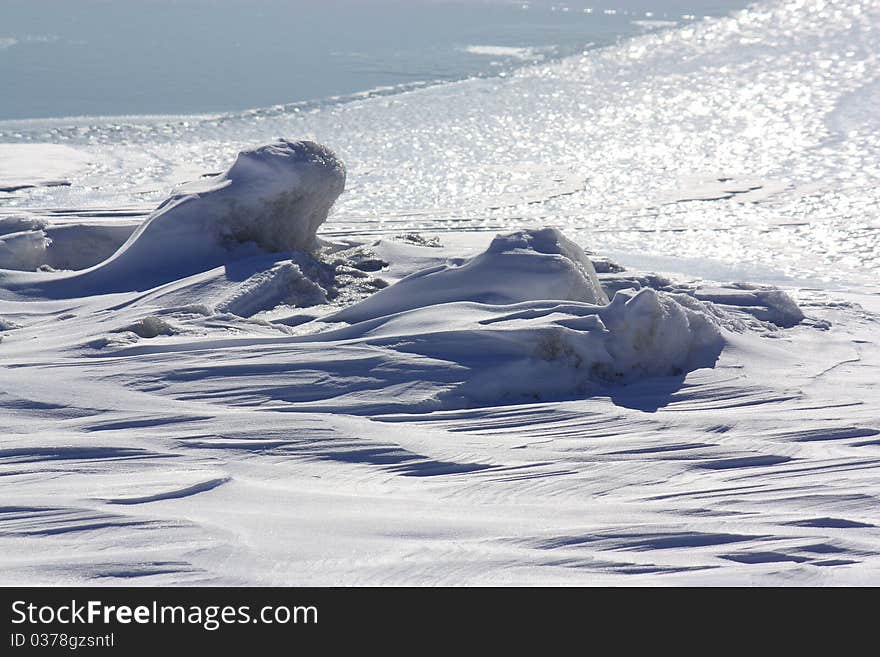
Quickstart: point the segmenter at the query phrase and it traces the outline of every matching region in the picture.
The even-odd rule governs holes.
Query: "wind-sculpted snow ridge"
[[[691,297],[685,305],[670,294],[649,289],[617,291],[610,303],[585,252],[554,228],[524,230],[496,237],[485,251],[467,260],[420,271],[325,320],[351,322],[353,327],[332,333],[336,337],[453,363],[469,372],[468,379],[436,395],[443,407],[589,395],[604,384],[631,381],[648,376],[677,376],[714,363],[724,343],[719,321],[704,305]]]
[[[175,193],[163,202],[111,257],[99,264],[76,274],[49,280],[27,277],[12,278],[6,287],[30,288],[49,296],[84,296],[101,293],[149,289],[157,285],[208,270],[233,260],[262,252],[313,251],[318,247],[316,232],[345,186],[345,167],[327,147],[312,142],[280,140],[239,154],[233,164],[226,172],[179,186]],[[14,244],[26,252],[15,264],[27,269],[47,242],[42,231],[32,230]],[[11,255],[3,259],[3,248],[0,244],[0,259],[12,261]]]
[[[491,304],[507,304],[539,299],[555,299],[606,305],[608,301],[591,262],[582,249],[556,229],[547,228],[540,230],[524,230],[496,237],[485,252],[464,262],[458,262],[419,271],[391,288],[381,291],[364,301],[335,315],[336,320],[350,322],[363,320],[416,308],[456,301],[469,301]]]
[[[331,207],[345,186],[345,167],[328,148],[312,142],[280,140],[271,144],[240,153],[229,170],[224,173],[182,186],[153,213],[112,258],[95,269],[95,273],[127,278],[146,276],[150,282],[162,282],[212,268],[229,260],[230,252],[257,248],[270,252],[301,250],[312,251],[317,247],[316,230],[326,219]]]
[[[53,223],[47,218],[28,215],[11,215],[0,218],[0,269],[27,271],[82,270],[95,266],[112,256],[138,227],[138,222],[131,220],[121,220],[115,216],[102,220],[95,219],[66,221],[62,223]]]
[[[499,235],[445,234],[440,244],[417,238],[325,245],[320,254],[262,254],[140,292],[51,301],[0,296],[0,350],[5,380],[0,395],[0,474],[7,485],[0,520],[1,583],[336,585],[346,584],[847,583],[876,581],[880,562],[877,478],[877,331],[880,309],[875,298],[799,290],[797,301],[769,288],[667,278],[629,270],[585,253],[553,229]],[[360,292],[375,273],[390,285],[365,299]]]
[[[694,369],[713,366],[725,345],[729,327],[740,325],[716,305],[687,295],[634,285],[616,291],[610,302],[585,251],[552,227],[497,236],[486,249],[470,257],[444,257],[431,248],[388,243],[374,247],[392,261],[416,253],[429,261],[395,283],[335,312],[325,293],[335,288],[322,279],[329,273],[304,261],[280,263],[239,283],[218,278],[209,284],[204,277],[157,289],[150,298],[150,304],[173,304],[166,314],[123,323],[87,343],[108,357],[135,356],[152,363],[137,384],[184,399],[223,399],[232,404],[279,404],[292,410],[317,409],[356,414],[399,411],[420,412],[526,402],[586,398],[615,386],[653,377],[673,377],[675,382]],[[214,312],[252,318],[268,335],[237,336],[217,335],[217,323],[234,321],[223,315],[174,311],[212,295]],[[166,370],[180,366],[177,358],[152,361],[153,355],[179,353],[188,360],[187,372]],[[272,305],[307,307],[309,312],[280,317]],[[230,366],[228,358],[242,348],[248,349],[247,364]],[[217,296],[216,287],[231,291]]]
[[[43,230],[39,228],[34,230],[26,230],[4,234],[0,234],[0,269],[28,270],[33,271],[45,263],[47,247],[52,243]]]

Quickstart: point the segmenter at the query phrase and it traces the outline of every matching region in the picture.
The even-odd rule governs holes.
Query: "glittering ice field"
[[[880,8],[872,1],[761,2],[727,17],[655,27],[620,44],[486,78],[215,116],[51,119],[0,124],[0,584],[877,584],[880,580],[880,116]]]

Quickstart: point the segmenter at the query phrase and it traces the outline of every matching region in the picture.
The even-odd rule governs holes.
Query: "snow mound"
[[[685,305],[674,296],[648,288],[638,291],[626,290],[617,292],[609,304],[597,312],[607,331],[605,345],[610,357],[608,364],[600,364],[599,374],[611,380],[625,380],[641,376],[678,375],[713,362],[724,343],[718,320],[711,311],[698,302]]]
[[[126,221],[113,221],[105,223],[65,223],[51,226],[46,219],[25,216],[0,217],[0,269],[33,271],[42,268],[53,270],[80,270],[92,267],[112,256],[131,235],[137,227]]]
[[[105,223],[62,224],[48,227],[44,230],[51,243],[47,248],[45,265],[57,270],[82,270],[96,265],[112,256],[137,228],[129,222],[117,220]]]
[[[142,338],[149,339],[164,335],[169,336],[179,334],[179,330],[162,318],[155,315],[149,315],[128,326],[124,327],[121,331],[130,331]]]
[[[391,287],[378,292],[364,301],[334,315],[334,321],[357,322],[425,306],[465,301],[496,305],[504,305],[539,299],[569,300],[602,305],[608,301],[591,262],[582,249],[553,227],[538,230],[523,230],[496,237],[485,252],[465,261],[455,261],[412,274]]]
[[[311,251],[317,247],[316,231],[326,219],[333,204],[345,187],[345,167],[329,149],[313,142],[280,140],[273,143],[240,153],[228,171],[181,187],[155,211],[116,254],[115,259],[134,260],[132,264],[140,266],[157,262],[172,270],[182,267],[195,271],[204,270],[227,260],[230,251],[249,242],[268,252],[300,250]]]
[[[253,242],[268,252],[299,250],[312,252],[317,246],[316,232],[345,186],[345,167],[327,147],[312,142],[280,140],[271,144],[240,153],[231,168],[224,174],[182,187],[177,196],[198,194],[200,206],[209,203],[217,218],[215,228],[222,242],[234,244]],[[210,190],[202,191],[206,183]],[[209,208],[201,207],[202,213]]]
[[[207,270],[260,252],[313,251],[318,247],[316,232],[345,186],[345,167],[328,148],[310,141],[279,141],[239,153],[233,165],[225,172],[180,186],[173,195],[163,202],[109,259],[76,275],[55,281],[44,290],[53,296],[84,295],[120,291],[141,290]]]
[[[782,328],[790,328],[802,322],[805,316],[799,306],[785,291],[773,288],[762,287],[740,282],[735,290],[712,288],[701,288],[695,291],[694,296],[699,299],[712,302],[723,308],[748,314],[760,321],[769,323]]]
[[[713,366],[725,344],[723,323],[712,304],[648,288],[619,290],[609,302],[584,251],[553,228],[497,236],[485,252],[464,260],[418,272],[358,303],[324,319],[352,324],[308,339],[330,341],[345,349],[358,344],[398,353],[397,358],[423,357],[423,363],[446,363],[445,381],[421,387],[425,394],[419,404],[424,409],[456,407],[589,396],[610,384],[625,383],[647,377],[679,376],[697,368]],[[403,381],[389,381],[389,385],[402,385]]]
[[[599,305],[573,301],[536,300],[512,305],[494,306],[463,302],[424,307],[354,325],[337,336],[342,339],[355,339],[355,343],[428,358],[428,362],[443,363],[459,380],[424,399],[423,410],[551,400],[592,396],[611,385],[632,382],[649,377],[680,376],[697,368],[713,366],[725,344],[724,332],[709,312],[682,305],[671,295],[648,288],[618,292],[609,304]]]

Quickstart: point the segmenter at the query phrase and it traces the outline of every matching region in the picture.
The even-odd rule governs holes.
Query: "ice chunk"
[[[46,262],[46,251],[51,242],[43,230],[26,230],[24,231],[0,235],[0,269],[25,270],[33,271]]]
[[[179,332],[177,329],[165,320],[155,315],[149,315],[126,327],[122,330],[130,331],[142,338],[154,338],[163,335],[174,335]]]
[[[723,343],[717,320],[712,313],[696,304],[684,305],[673,296],[647,287],[639,291],[627,290],[617,292],[609,305],[598,312],[608,332],[605,345],[610,357],[609,363],[600,368],[606,378],[613,380],[626,380],[640,376],[677,375],[698,367],[712,364]]]

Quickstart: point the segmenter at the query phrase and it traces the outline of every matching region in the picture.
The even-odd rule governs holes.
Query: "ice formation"
[[[538,299],[570,300],[594,304],[608,303],[591,262],[582,249],[553,227],[538,230],[525,230],[497,236],[485,252],[469,260],[431,268],[415,273],[399,283],[336,315],[337,320],[351,322],[425,306],[460,301],[467,301],[499,305]]]
[[[205,270],[228,260],[230,252],[250,243],[265,251],[312,250],[317,246],[316,231],[325,220],[334,202],[344,189],[345,167],[328,148],[313,142],[280,140],[255,149],[241,152],[227,172],[182,186],[155,211],[103,268],[148,268],[160,274],[182,274]]]
[[[0,234],[0,269],[35,270],[45,262],[46,253],[51,241],[42,229],[36,230],[27,230],[5,234]]]
[[[714,364],[725,342],[720,324],[707,305],[691,297],[685,305],[673,295],[647,288],[619,290],[609,302],[584,251],[553,228],[498,235],[484,252],[469,259],[420,271],[352,306],[326,318],[330,321],[351,322],[351,327],[330,332],[329,337],[426,357],[469,372],[464,380],[423,401],[426,409],[437,403],[446,408],[537,399],[545,400],[589,395],[601,386],[653,376],[673,376]]]
[[[233,165],[225,172],[180,186],[172,196],[165,200],[109,259],[91,268],[43,287],[50,295],[84,294],[144,289],[216,267],[238,257],[261,252],[312,251],[319,245],[315,234],[345,186],[345,166],[329,149],[314,142],[279,140],[273,143],[239,153]]]

